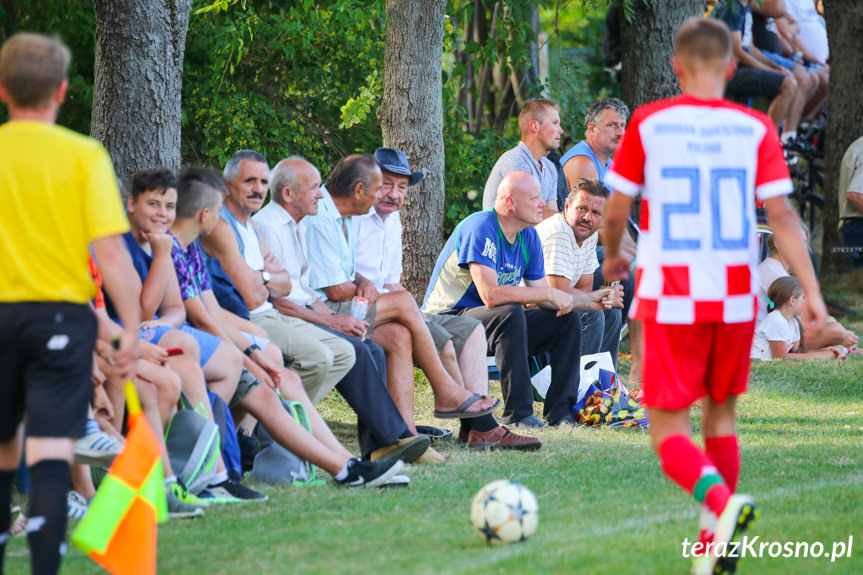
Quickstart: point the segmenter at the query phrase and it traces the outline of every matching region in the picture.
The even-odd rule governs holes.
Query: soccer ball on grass
[[[483,487],[473,499],[471,509],[471,521],[478,534],[489,545],[499,545],[523,541],[535,532],[538,524],[538,505],[534,493],[519,483],[507,480],[497,480]]]

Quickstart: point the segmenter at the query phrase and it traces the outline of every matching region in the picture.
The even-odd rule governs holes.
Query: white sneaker
[[[81,519],[86,515],[88,508],[88,501],[80,494],[75,491],[69,491],[67,495],[67,516],[71,519]]]
[[[104,432],[100,431],[80,438],[76,441],[74,453],[74,462],[99,467],[108,468],[111,464],[116,456],[122,451],[122,445],[111,436]]]
[[[406,475],[402,475],[398,474],[394,475],[380,487],[391,487],[408,486],[410,483],[410,478]]]

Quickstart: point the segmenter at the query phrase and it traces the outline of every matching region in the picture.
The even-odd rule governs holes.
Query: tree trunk
[[[679,93],[679,87],[671,65],[670,59],[673,52],[672,40],[679,25],[688,18],[702,14],[702,3],[689,0],[646,0],[633,2],[634,13],[632,19],[624,19],[621,28],[622,91],[623,99],[631,110],[647,102],[673,96]]]
[[[403,285],[420,301],[423,296],[437,256],[442,246],[442,231],[445,197],[442,92],[442,55],[446,0],[387,0],[383,98],[378,112],[384,145],[405,152],[414,171],[420,170],[426,175],[419,185],[411,187],[402,210],[404,263]]]
[[[111,155],[119,180],[128,186],[132,174],[139,170],[160,166],[175,170],[180,168],[181,107],[183,59],[191,5],[191,0],[154,0],[147,2],[132,0],[94,0],[96,15],[96,35],[94,95],[91,135],[102,142]]]
[[[837,230],[839,221],[838,204],[838,194],[844,194],[846,190],[838,190],[838,184],[841,161],[845,151],[852,142],[863,134],[863,99],[860,95],[860,88],[863,84],[863,44],[860,40],[863,36],[863,5],[857,0],[832,0],[825,3],[825,17],[830,45],[830,72],[829,95],[830,104],[825,145],[825,178],[823,191],[825,203],[823,213],[822,274],[839,272],[845,257],[840,254],[832,254],[831,249],[842,245]]]

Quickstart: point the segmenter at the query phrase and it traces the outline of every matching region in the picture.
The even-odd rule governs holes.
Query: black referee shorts
[[[91,373],[93,351],[97,334],[97,320],[88,306],[61,302],[23,302],[19,303],[0,303],[0,442],[6,442],[14,438],[18,426],[26,412],[28,437],[41,437],[79,438],[84,434],[88,406],[92,393]]]

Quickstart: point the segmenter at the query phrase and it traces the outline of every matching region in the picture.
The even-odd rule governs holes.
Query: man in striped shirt
[[[550,286],[572,294],[577,303],[574,307],[580,316],[582,324],[581,355],[609,351],[616,369],[622,317],[622,288],[618,284],[614,289],[604,288],[593,290],[594,273],[600,266],[596,253],[598,230],[601,224],[609,192],[599,179],[582,178],[576,182],[566,201],[563,212],[554,214],[536,226],[542,246],[546,276]]]

